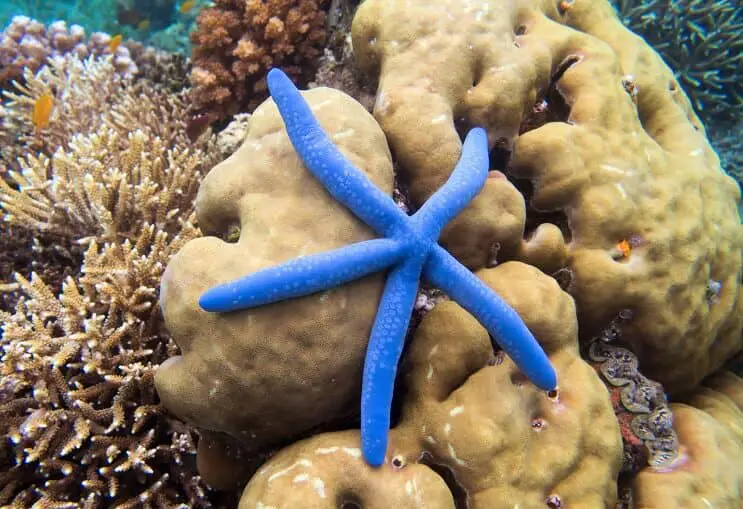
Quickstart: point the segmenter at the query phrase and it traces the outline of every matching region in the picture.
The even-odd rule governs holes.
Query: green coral
[[[722,120],[736,119],[743,114],[743,5],[737,0],[612,0],[619,15],[626,26],[646,40],[662,57],[674,71],[677,78],[690,98],[695,109],[706,123]]]
[[[741,149],[741,140],[743,137],[743,120],[739,120],[735,123],[718,123],[709,127],[707,131],[708,136],[719,157],[722,169],[735,178],[739,184],[743,183],[743,152]]]

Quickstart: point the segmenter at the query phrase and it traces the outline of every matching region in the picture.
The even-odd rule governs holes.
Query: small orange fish
[[[572,7],[573,1],[574,0],[561,0],[558,4],[558,9],[560,13],[560,14],[564,14]]]
[[[181,4],[179,8],[179,12],[182,14],[186,14],[190,12],[195,6],[197,2],[195,1],[197,0],[187,0]]]
[[[112,37],[110,41],[108,46],[110,53],[115,53],[115,52],[120,45],[122,41],[122,34],[117,34]]]
[[[54,102],[52,95],[49,93],[45,93],[35,100],[32,115],[32,122],[37,129],[43,129],[49,126],[51,114],[53,108]]]
[[[625,258],[629,256],[631,252],[631,245],[629,241],[627,240],[623,240],[616,245],[617,250],[621,253],[622,257]]]
[[[139,30],[144,31],[150,28],[150,20],[148,19],[144,19],[138,23],[137,28]]]

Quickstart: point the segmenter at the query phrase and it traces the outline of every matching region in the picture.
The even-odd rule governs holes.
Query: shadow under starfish
[[[281,70],[273,69],[268,74],[267,81],[271,95],[279,110],[292,144],[307,168],[325,187],[332,196],[383,237],[350,245],[331,251],[297,258],[215,287],[203,293],[198,303],[205,311],[227,312],[245,309],[323,291],[383,270],[389,270],[367,349],[363,374],[361,405],[361,440],[364,457],[371,466],[380,466],[384,461],[387,447],[394,382],[421,276],[445,292],[478,320],[532,382],[543,390],[553,390],[557,384],[556,374],[545,353],[518,315],[507,303],[437,243],[441,231],[477,194],[485,183],[489,168],[487,135],[484,129],[475,127],[466,135],[460,159],[449,179],[414,215],[408,216],[341,153],[322,129],[298,90]]]

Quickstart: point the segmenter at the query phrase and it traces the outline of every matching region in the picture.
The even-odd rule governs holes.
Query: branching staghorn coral
[[[20,167],[17,158],[25,151],[40,151],[50,157],[61,147],[66,147],[75,135],[92,133],[104,126],[108,126],[123,134],[129,133],[132,126],[137,126],[147,137],[159,137],[167,147],[176,143],[189,144],[184,131],[188,113],[185,93],[174,95],[153,86],[146,80],[134,81],[119,74],[110,59],[81,59],[71,56],[51,62],[35,75],[27,70],[23,85],[18,85],[17,91],[4,91],[0,117],[0,139],[3,143],[3,160],[12,170]],[[37,130],[32,121],[32,113],[35,102],[45,94],[52,94],[53,104],[48,127]]]
[[[696,111],[707,123],[713,120],[726,120],[738,118],[743,112],[743,4],[734,0],[655,0],[649,1],[627,0],[613,0],[622,21],[632,30],[643,37],[663,58],[674,71],[676,77],[689,97]]]
[[[189,206],[188,199],[194,196],[198,187],[198,179],[193,178],[201,164],[200,153],[185,147],[169,151],[166,144],[160,137],[150,137],[139,129],[126,136],[110,127],[103,127],[96,133],[86,136],[74,136],[67,149],[58,149],[52,158],[27,156],[21,173],[11,171],[11,178],[19,188],[15,189],[10,185],[0,180],[1,207],[6,222],[26,225],[42,231],[49,231],[83,241],[92,236],[112,242],[119,237],[130,237],[138,231],[141,224],[149,221],[160,230],[172,229],[172,219]],[[51,177],[47,180],[46,175],[51,172]]]
[[[194,438],[190,429],[166,415],[153,388],[154,368],[177,350],[163,329],[157,298],[158,284],[169,258],[187,241],[199,235],[192,211],[200,176],[212,161],[208,136],[191,143],[182,130],[189,110],[180,97],[171,97],[144,81],[135,83],[117,78],[109,62],[68,59],[61,67],[50,66],[33,78],[5,104],[2,134],[22,139],[17,162],[7,181],[0,181],[0,211],[4,225],[23,231],[57,236],[60,245],[85,250],[83,265],[59,287],[52,287],[35,274],[15,274],[15,283],[3,286],[21,294],[13,310],[0,311],[3,327],[0,342],[0,431],[4,439],[0,448],[0,507],[211,507],[210,496],[193,466]],[[36,95],[54,90],[56,110],[48,130],[32,131],[28,111]]]
[[[99,246],[94,240],[89,247],[79,280],[68,279],[59,298],[36,276],[28,280],[18,274],[17,279],[25,294],[13,314],[2,312],[3,334],[0,344],[0,368],[4,384],[0,387],[0,431],[7,438],[0,477],[0,504],[27,508],[36,503],[56,504],[74,502],[64,507],[141,507],[144,502],[153,507],[171,507],[178,502],[185,507],[209,507],[204,486],[186,459],[193,453],[193,435],[187,427],[165,415],[153,387],[154,368],[175,351],[174,343],[162,341],[155,288],[167,259],[186,241],[198,234],[190,222],[174,240],[149,224],[135,241]]]

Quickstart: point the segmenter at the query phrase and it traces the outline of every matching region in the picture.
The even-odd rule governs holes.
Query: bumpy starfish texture
[[[461,158],[447,182],[412,216],[408,216],[337,149],[315,119],[309,106],[286,75],[277,68],[269,72],[267,79],[271,95],[283,119],[291,142],[307,168],[325,187],[332,196],[383,237],[343,247],[332,251],[301,257],[257,272],[206,291],[200,298],[200,307],[211,312],[226,312],[250,308],[325,290],[389,268],[388,275],[368,344],[363,374],[361,404],[361,438],[364,457],[371,466],[380,466],[384,461],[387,447],[394,382],[421,275],[429,282],[445,292],[476,318],[533,383],[544,390],[553,390],[557,384],[556,374],[543,350],[515,311],[501,298],[437,243],[442,228],[460,212],[478,193],[488,176],[489,164],[486,132],[481,128],[472,128],[464,142]]]

